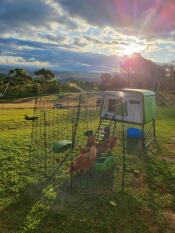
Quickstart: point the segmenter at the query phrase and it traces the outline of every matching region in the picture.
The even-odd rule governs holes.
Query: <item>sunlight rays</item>
[[[139,53],[143,52],[145,48],[144,47],[143,45],[134,44],[130,44],[128,45],[127,45],[123,48],[122,55],[126,55],[130,56],[135,53]]]

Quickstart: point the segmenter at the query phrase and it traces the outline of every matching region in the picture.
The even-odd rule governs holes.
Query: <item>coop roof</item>
[[[128,93],[135,93],[140,94],[144,96],[148,96],[153,95],[154,97],[155,93],[153,91],[141,89],[132,89],[127,88],[120,90]]]

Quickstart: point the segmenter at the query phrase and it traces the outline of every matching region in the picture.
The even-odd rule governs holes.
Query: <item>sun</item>
[[[131,45],[126,46],[123,50],[123,54],[126,55],[130,56],[134,53],[139,51],[138,50],[135,46]]]
[[[132,54],[141,52],[143,49],[142,47],[134,44],[135,45],[128,45],[124,47],[122,53],[124,54],[122,55],[132,56]]]

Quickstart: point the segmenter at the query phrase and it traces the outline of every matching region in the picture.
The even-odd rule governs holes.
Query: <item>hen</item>
[[[96,159],[96,156],[97,150],[95,146],[96,145],[92,145],[89,151],[90,152],[81,153],[79,157],[77,158],[75,162],[71,167],[71,172],[79,171],[83,171],[86,172],[92,165]]]

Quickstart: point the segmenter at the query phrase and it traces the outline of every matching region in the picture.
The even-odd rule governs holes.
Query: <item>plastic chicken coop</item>
[[[105,96],[101,116],[103,118],[110,119],[132,123],[145,124],[155,119],[155,96],[154,92],[146,90],[130,89],[124,89],[121,91],[112,92],[112,93]],[[123,103],[121,103],[121,98],[123,101]],[[122,108],[123,105],[123,110]]]

